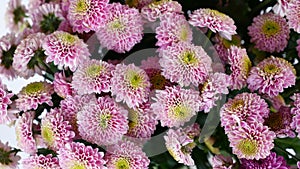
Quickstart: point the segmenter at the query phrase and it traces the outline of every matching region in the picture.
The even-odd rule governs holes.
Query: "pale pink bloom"
[[[290,0],[288,4],[286,15],[287,19],[288,19],[288,23],[289,27],[290,28],[297,32],[298,33],[300,33],[300,12],[299,14],[300,8],[300,1],[298,0]]]
[[[0,141],[0,147],[1,157],[0,168],[3,169],[18,169],[19,160],[22,158],[18,155],[16,155],[16,152],[10,152],[13,151],[12,147],[9,146],[8,143],[4,144]]]
[[[105,155],[105,159],[108,163],[106,165],[108,169],[122,168],[143,169],[148,169],[148,167],[150,163],[150,161],[146,155],[142,150],[142,148],[129,141],[119,141],[118,143],[110,146],[108,146],[107,151]]]
[[[5,13],[5,19],[6,25],[11,32],[22,32],[23,29],[29,25],[25,18],[27,17],[27,13],[28,11],[25,6],[21,2],[23,1],[19,0],[12,0],[8,1],[8,6]]]
[[[300,39],[297,40],[297,45],[296,49],[298,52],[298,56],[300,59]]]
[[[16,106],[19,110],[24,111],[30,110],[33,109],[37,109],[38,105],[40,105],[44,103],[49,104],[47,105],[52,106],[53,104],[51,95],[54,93],[53,85],[49,83],[45,82],[34,82],[30,83],[26,86],[22,88],[22,89],[18,95],[18,99],[16,99]]]
[[[168,0],[163,0],[159,1],[154,1],[151,3],[145,6],[141,9],[141,13],[144,18],[151,22],[153,22],[157,19],[164,15],[168,13],[183,13],[181,4],[176,1]]]
[[[37,147],[36,142],[33,136],[32,126],[35,113],[33,112],[24,112],[20,118],[16,121],[15,127],[17,144],[20,149],[24,152],[28,153],[32,155],[36,153],[37,151]]]
[[[65,19],[63,15],[62,11],[59,4],[51,3],[45,3],[35,9],[34,9],[30,12],[33,23],[33,25],[32,26],[34,30],[43,32],[44,33],[51,33],[57,30],[61,22]]]
[[[197,86],[201,83],[205,82],[208,77],[209,73],[212,72],[212,60],[207,54],[201,46],[196,46],[192,44],[183,42],[180,42],[173,45],[174,46],[169,46],[165,49],[160,51],[160,57],[161,57],[159,62],[162,68],[162,75],[164,76],[172,82],[180,83],[180,86],[188,86],[191,84]]]
[[[158,46],[163,49],[167,47],[167,46],[171,46],[176,43],[181,42],[191,42],[193,37],[192,36],[192,30],[184,15],[179,14],[175,13],[170,13],[163,15],[160,19],[160,24],[156,29],[156,36],[155,36],[158,41],[157,40],[156,46]]]
[[[57,157],[52,157],[52,154],[49,154],[45,156],[43,155],[37,155],[31,156],[27,158],[23,159],[22,164],[25,169],[61,169],[60,165],[59,167],[59,162]]]
[[[277,0],[277,3],[273,6],[272,10],[273,10],[275,14],[280,15],[282,17],[284,17],[286,14],[289,2],[291,1],[289,0]]]
[[[72,128],[68,121],[64,120],[62,113],[64,113],[60,110],[56,109],[51,109],[42,120],[41,125],[41,134],[44,141],[47,146],[51,149],[55,151],[56,151],[65,146],[65,144],[70,143],[72,142],[75,135],[75,134],[72,130]]]
[[[247,85],[247,79],[249,75],[249,73],[251,69],[252,64],[247,54],[246,49],[234,46],[232,46],[231,45],[230,50],[228,50],[229,55],[228,56],[228,62],[230,65],[231,75],[230,73],[231,83],[231,89],[241,89]]]
[[[123,63],[121,64],[116,65],[115,69],[112,73],[113,77],[111,79],[111,91],[113,96],[116,96],[115,100],[118,102],[122,101],[126,103],[129,108],[138,107],[139,105],[144,103],[148,101],[148,95],[149,97],[151,83],[149,82],[149,78],[145,71],[142,69],[138,67],[133,64],[125,65]]]
[[[72,96],[75,92],[72,87],[71,82],[72,77],[66,77],[64,73],[64,72],[58,72],[54,74],[54,79],[53,84],[54,90],[60,97],[65,98],[68,96]]]
[[[103,24],[105,20],[106,18],[107,20],[109,10],[108,9],[108,4],[109,0],[71,0],[73,1],[69,1],[68,8],[66,11],[68,11],[67,17],[71,24],[74,32],[76,32],[76,31],[80,33],[92,31],[97,31]],[[67,7],[62,6],[65,8]]]
[[[234,164],[232,159],[233,158],[229,156],[225,156],[220,154],[221,155],[215,155],[212,159],[212,165],[213,169],[232,169]]]
[[[212,32],[216,33],[218,32],[220,36],[229,40],[231,40],[232,36],[233,35],[237,34],[235,25],[234,20],[227,15],[216,10],[205,8],[201,8],[191,12],[193,13],[189,15],[190,18],[189,23],[194,26],[197,27],[201,27],[199,28],[205,27],[209,28]]]
[[[119,53],[123,53],[127,52],[131,50],[135,44],[139,43],[142,39],[143,33],[143,23],[142,18],[138,10],[139,9],[131,8],[129,6],[118,3],[112,3],[114,4],[109,4],[107,8],[108,12],[107,17],[104,21],[104,25],[98,29],[96,33],[97,37],[101,44],[103,46],[109,49],[109,50],[113,50]]]
[[[139,67],[145,70],[148,69],[161,69],[161,66],[159,64],[159,57],[157,56],[153,56],[151,57],[147,57],[147,59],[141,61],[141,65]]]
[[[105,96],[107,97],[99,97],[97,101],[91,101],[78,112],[77,117],[78,130],[81,137],[86,140],[92,143],[100,145],[109,145],[117,143],[118,141],[122,139],[123,135],[127,133],[128,127],[128,111],[120,105],[118,105],[111,97]]]
[[[277,96],[280,93],[284,91],[284,89],[292,86],[295,85],[296,79],[296,71],[291,63],[282,58],[275,57],[271,56],[272,57],[267,58],[260,62],[257,66],[252,68],[250,72],[249,76],[247,80],[248,86],[248,88],[252,91],[258,90],[259,93],[266,94],[271,97]]]
[[[112,77],[112,70],[113,72],[115,66],[104,61],[100,60],[91,59],[87,59],[82,63],[74,73],[72,79],[72,86],[73,88],[79,95],[96,93],[100,94],[102,92],[109,92],[111,87],[111,83],[110,81]]]
[[[46,63],[51,62],[53,61],[55,65],[58,65],[59,67],[70,68],[70,70],[74,72],[80,63],[81,64],[87,57],[91,56],[90,55],[87,45],[83,41],[83,40],[78,38],[78,36],[69,34],[69,33],[61,31],[57,31],[47,36],[46,37],[42,46],[45,51],[46,56],[47,54]]]
[[[0,124],[7,124],[17,118],[8,110],[10,104],[12,104],[11,98],[14,94],[7,91],[6,85],[4,85],[0,78]]]
[[[183,89],[178,86],[174,86],[172,87],[168,87],[167,86],[165,90],[156,90],[156,95],[153,99],[155,102],[150,106],[157,115],[158,120],[160,120],[162,126],[173,127],[177,127],[181,126],[186,122],[190,120],[192,116],[196,115],[196,113],[199,109],[199,92],[195,91],[191,89]]]
[[[27,79],[30,77],[34,76],[35,73],[42,74],[42,70],[46,68],[42,65],[41,61],[43,63],[46,57],[42,48],[42,43],[45,37],[45,33],[34,33],[29,35],[24,39],[23,39],[17,47],[14,54],[12,66],[16,71],[18,75],[23,77]]]
[[[293,115],[292,123],[290,125],[294,130],[295,128],[296,133],[298,134],[297,137],[300,138],[300,95],[299,93],[295,93],[291,98],[294,102],[293,101],[293,106],[294,106],[291,110],[291,112]]]
[[[290,30],[287,22],[285,18],[283,18],[278,15],[271,13],[267,13],[265,14],[256,16],[253,20],[253,22],[248,28],[248,33],[251,38],[250,41],[255,44],[255,48],[259,49],[260,50],[272,53],[275,52],[279,52],[283,51],[288,44]]]
[[[232,147],[233,153],[236,154],[239,159],[244,158],[250,160],[257,159],[255,160],[263,159],[270,155],[271,151],[274,147],[274,143],[273,142],[276,137],[276,134],[272,131],[270,131],[268,127],[258,122],[254,122],[249,124],[243,121],[242,121],[240,125],[236,130],[232,130],[228,135],[228,139],[230,143],[230,147]]]

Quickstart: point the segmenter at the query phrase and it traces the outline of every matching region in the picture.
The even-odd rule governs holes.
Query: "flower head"
[[[255,47],[260,50],[268,52],[280,52],[284,50],[288,43],[290,30],[286,21],[284,18],[272,13],[266,13],[266,14],[255,17],[251,26],[248,27],[249,32],[248,33],[251,38],[250,41],[255,44]]]
[[[250,70],[252,65],[250,60],[247,54],[246,49],[240,48],[241,47],[232,46],[229,51],[228,62],[230,64],[230,68],[231,72],[232,72],[230,76],[231,80],[231,88],[234,89],[240,89],[247,85],[247,79],[249,75]]]
[[[60,72],[59,74],[58,72],[54,74],[54,80],[53,82],[54,90],[60,97],[65,98],[68,96],[72,96],[75,92],[72,87],[71,82],[71,77],[65,77],[64,73]]]
[[[213,169],[232,169],[232,168],[234,164],[232,158],[233,157],[220,155],[215,155],[212,159],[212,165]]]
[[[164,76],[172,82],[178,83],[182,86],[188,86],[191,84],[198,86],[198,84],[205,82],[209,74],[212,70],[211,63],[212,65],[212,60],[207,54],[201,46],[196,46],[189,43],[179,42],[179,43],[169,46],[164,50],[160,51],[160,57],[161,57],[159,62],[162,68],[162,75]]]
[[[11,32],[21,32],[23,28],[27,26],[28,23],[26,22],[25,18],[27,17],[27,13],[28,11],[25,6],[21,4],[21,0],[11,0],[8,2],[8,6],[5,14],[6,24],[9,30],[11,30]]]
[[[158,41],[157,40],[156,46],[158,46],[161,48],[165,48],[168,46],[170,46],[175,43],[182,42],[191,42],[192,40],[192,31],[189,24],[185,18],[184,15],[182,15],[175,13],[169,13],[165,15],[163,15],[160,19],[160,26],[156,28],[156,36],[155,36]]]
[[[237,95],[232,99],[231,99],[226,103],[224,104],[220,110],[221,122],[221,126],[225,127],[225,131],[226,133],[230,132],[240,125],[241,121],[245,121],[246,122],[251,123],[255,121],[259,122],[263,122],[264,118],[268,117],[269,113],[269,110],[268,105],[264,99],[263,99],[258,95],[254,93],[243,93]]]
[[[121,106],[116,103],[112,98],[107,96],[105,97],[101,97],[96,101],[92,101],[82,108],[82,109],[77,115],[77,119],[78,129],[80,134],[82,138],[92,143],[100,145],[109,145],[114,144],[120,140],[121,140],[122,136],[127,133],[128,127],[128,123],[127,119],[128,111]]]
[[[45,51],[46,56],[47,54],[46,62],[50,62],[54,61],[54,64],[59,66],[62,67],[69,67],[71,71],[75,71],[79,64],[90,55],[87,45],[80,39],[75,35],[72,35],[66,32],[61,31],[57,31],[47,36],[46,37],[42,46]]]
[[[74,73],[72,80],[72,87],[76,90],[78,94],[82,95],[83,94],[87,94],[96,93],[100,94],[102,92],[109,92],[111,87],[111,85],[110,80],[112,76],[112,72],[114,69],[114,65],[108,63],[104,61],[92,59],[87,59],[82,63]]]
[[[17,121],[15,125],[16,136],[17,144],[21,149],[23,151],[32,155],[36,153],[37,151],[36,142],[33,136],[32,126],[34,117],[34,112],[24,112],[20,118]]]
[[[260,92],[258,93],[266,94],[271,97],[277,96],[280,93],[284,91],[284,88],[287,88],[293,85],[295,85],[296,77],[296,72],[293,66],[289,62],[282,58],[276,58],[272,56],[260,62],[257,66],[252,68],[250,72],[250,74],[247,80],[248,84],[248,88],[252,91],[257,90]]]
[[[53,85],[46,82],[33,82],[24,87],[22,89],[18,95],[18,99],[16,99],[16,107],[20,110],[25,111],[33,109],[37,109],[38,105],[45,103],[51,106],[53,105],[51,98],[52,99],[51,95],[54,93]]]
[[[145,70],[148,69],[161,69],[161,66],[159,64],[159,57],[157,56],[153,56],[151,57],[147,57],[147,59],[146,60],[142,60],[141,63],[141,65],[139,67]]]
[[[141,9],[142,16],[149,21],[152,22],[157,21],[155,20],[166,14],[171,13],[183,13],[182,10],[182,6],[177,1],[167,0],[154,0],[149,4],[145,6]]]
[[[108,147],[107,152],[105,155],[105,160],[107,160],[107,164],[106,165],[108,169],[116,169],[116,168],[120,169],[122,168],[127,169],[131,168],[142,169],[147,169],[150,163],[150,161],[142,150],[142,148],[129,141],[119,141],[118,143]]]
[[[290,0],[277,0],[277,4],[274,5],[272,10],[273,10],[275,14],[280,15],[282,17],[284,17],[286,14],[288,6]]]
[[[298,52],[298,56],[300,59],[300,39],[297,40],[297,45],[296,49]]]
[[[11,152],[12,149],[9,145],[8,147],[8,143],[4,144],[0,141],[0,168],[3,169],[17,169],[18,163],[19,160],[21,159],[20,156],[16,155],[15,152]]]
[[[293,103],[294,107],[291,110],[291,112],[293,115],[292,123],[290,124],[293,129],[297,132],[298,136],[299,139],[300,137],[300,95],[299,93],[295,93],[291,98],[294,102]]]
[[[31,15],[33,15],[31,17],[33,21],[33,26],[32,26],[34,30],[40,31],[44,33],[51,33],[55,31],[59,28],[60,23],[65,19],[63,15],[62,11],[59,4],[51,3],[45,3],[43,4],[32,11]]]
[[[175,86],[171,87],[168,87],[167,86],[165,90],[157,90],[156,92],[156,96],[152,99],[156,102],[151,105],[152,110],[157,113],[157,116],[160,121],[162,126],[175,127],[173,126],[178,127],[182,125],[186,122],[189,121],[192,116],[194,116],[199,109],[199,100],[200,100],[198,92],[191,89],[183,89],[179,87],[173,87]]]
[[[281,169],[288,169],[291,167],[289,166],[288,166],[285,160],[282,156],[277,156],[277,154],[273,152],[271,152],[271,154],[265,158],[263,159],[257,160],[253,160],[241,159],[241,164],[240,169],[251,169],[264,168]]]
[[[69,21],[72,26],[74,32],[76,31],[80,33],[87,32],[92,31],[90,30],[96,31],[101,27],[103,23],[107,16],[108,10],[107,8],[109,0],[72,0],[74,1],[69,1],[68,15],[67,16]]]
[[[18,75],[23,77],[27,79],[27,78],[32,77],[35,73],[42,74],[42,70],[39,68],[43,66],[39,63],[44,61],[46,57],[42,48],[42,42],[45,38],[45,34],[41,33],[34,33],[29,35],[24,39],[23,39],[17,47],[14,54],[12,66],[16,71]]]
[[[118,102],[122,102],[120,101],[126,102],[129,108],[138,107],[139,105],[148,101],[148,97],[150,92],[150,87],[151,85],[149,81],[149,78],[144,70],[138,67],[133,64],[127,65],[122,64],[118,64],[115,68],[115,69],[112,73],[113,77],[111,79],[111,91],[113,96],[116,96],[116,101]]]
[[[15,119],[14,115],[9,112],[8,109],[9,105],[12,103],[11,98],[13,95],[13,93],[11,93],[7,92],[6,87],[2,82],[0,79],[0,124],[5,124],[9,123]]]
[[[287,7],[286,16],[288,20],[288,22],[289,28],[290,28],[297,32],[298,33],[300,33],[300,12],[299,14],[300,8],[300,1],[296,0],[290,0],[288,3]]]
[[[230,147],[232,147],[234,155],[235,153],[239,159],[244,158],[250,160],[256,159],[257,160],[265,158],[270,155],[271,151],[270,151],[274,146],[273,140],[274,140],[276,136],[274,132],[269,130],[268,126],[264,126],[260,123],[256,122],[249,124],[245,122],[241,122],[241,125],[235,130],[233,130],[229,133],[228,138],[230,142]]]
[[[113,50],[119,53],[124,53],[131,50],[135,44],[139,43],[142,39],[143,31],[143,25],[142,18],[138,10],[138,9],[128,7],[127,5],[123,5],[119,3],[108,4],[108,11],[107,17],[104,21],[104,25],[98,29],[97,33],[96,33],[99,40],[102,45],[110,50]]]
[[[41,134],[44,141],[47,146],[51,149],[55,151],[56,151],[65,146],[65,144],[72,142],[73,137],[74,139],[75,134],[72,130],[72,128],[68,121],[64,120],[63,116],[61,111],[57,109],[51,109],[42,120],[41,125]]]
[[[37,155],[31,156],[23,160],[22,163],[24,168],[37,169],[61,169],[61,167],[59,165],[58,158],[56,157],[52,157],[51,153],[46,156],[42,155]]]
[[[236,34],[236,27],[234,23],[234,20],[225,14],[220,12],[219,11],[205,8],[200,8],[200,9],[193,11],[193,13],[189,15],[190,18],[189,23],[194,26],[202,28],[202,27],[206,27],[208,28],[215,33],[217,32],[223,37],[229,40],[231,40],[231,36]]]

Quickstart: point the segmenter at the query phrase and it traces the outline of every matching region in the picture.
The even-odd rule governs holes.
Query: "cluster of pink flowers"
[[[9,33],[0,38],[0,75],[8,79],[23,78],[27,80],[37,74],[45,79],[24,84],[19,92],[10,91],[0,78],[0,124],[6,124],[15,127],[17,150],[0,141],[0,169],[17,169],[20,165],[26,169],[133,169],[160,168],[160,164],[155,160],[163,156],[151,157],[153,142],[161,141],[159,147],[166,158],[164,168],[176,168],[184,165],[193,168],[203,165],[217,169],[231,169],[240,167],[242,169],[288,169],[291,162],[296,166],[299,152],[286,154],[294,158],[287,161],[278,153],[277,148],[284,152],[289,153],[277,144],[289,139],[300,142],[300,112],[299,73],[300,37],[292,37],[300,32],[300,0],[279,0],[272,10],[263,10],[260,15],[251,17],[252,23],[240,30],[236,27],[241,24],[226,14],[214,9],[203,8],[187,11],[179,2],[171,0],[128,0],[120,2],[111,2],[107,0],[30,0],[28,7],[21,4],[21,0],[10,0],[7,11],[7,24],[13,33]],[[129,56],[145,45],[157,47],[152,55],[143,53],[133,57]],[[19,151],[28,154],[20,162]],[[200,30],[202,35],[206,35],[208,39],[196,37]],[[208,161],[198,162],[207,157]],[[148,36],[148,30],[154,31]],[[299,56],[290,56],[296,52]],[[208,131],[216,128],[216,132]],[[231,4],[228,0],[225,6]],[[243,30],[245,35],[239,35]],[[251,9],[253,14],[257,11]]]

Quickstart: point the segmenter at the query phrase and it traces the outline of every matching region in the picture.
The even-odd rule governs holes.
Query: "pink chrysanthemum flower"
[[[22,163],[24,168],[29,169],[61,169],[60,165],[59,167],[59,162],[57,157],[52,157],[51,153],[46,156],[42,155],[37,155],[31,156],[25,159],[23,159]]]
[[[267,118],[269,114],[269,110],[268,105],[264,99],[263,99],[258,95],[254,93],[243,93],[237,95],[232,99],[231,99],[226,103],[224,104],[220,110],[221,124],[221,126],[225,128],[226,133],[230,132],[240,125],[241,121],[245,121],[249,123],[256,121],[261,123],[265,120],[263,118]]]
[[[229,133],[228,138],[234,154],[236,154],[239,159],[244,158],[250,160],[256,159],[257,160],[265,158],[270,155],[271,151],[270,150],[274,147],[274,143],[273,142],[276,137],[275,133],[272,131],[270,131],[268,127],[258,122],[254,122],[250,124],[247,123],[243,121],[240,125],[236,130],[233,130]]]
[[[300,169],[300,161],[298,161],[297,164],[298,169]]]
[[[7,92],[6,86],[2,83],[1,78],[0,81],[0,124],[5,124],[9,123],[15,119],[17,118],[11,113],[8,110],[9,105],[12,103],[11,98],[14,94],[12,93]]]
[[[240,89],[246,86],[247,84],[247,79],[249,75],[249,73],[251,69],[252,64],[247,54],[246,49],[240,48],[241,47],[232,46],[228,52],[229,52],[228,59],[228,63],[230,64],[231,76],[230,74],[231,82],[231,89]]]
[[[33,109],[37,109],[38,105],[45,103],[51,106],[53,105],[51,98],[52,99],[51,95],[54,93],[53,85],[46,82],[33,82],[24,87],[22,89],[18,95],[18,99],[16,99],[16,106],[19,110],[24,111],[30,110]]]
[[[158,123],[158,122],[154,113],[150,108],[150,103],[148,102],[136,108],[129,109],[128,112],[128,116],[129,124],[128,122],[129,127],[128,131],[126,134],[126,135],[131,137],[145,139],[149,139],[154,132]]]
[[[32,155],[36,153],[37,151],[37,147],[36,142],[33,136],[32,126],[34,117],[34,112],[24,112],[20,118],[16,121],[15,127],[17,144],[23,152],[24,152],[28,153]]]
[[[94,149],[90,146],[86,146],[82,143],[77,143],[73,142],[73,143],[68,144],[64,147],[60,149],[58,153],[59,163],[62,168],[63,169],[105,169],[107,168],[103,166],[107,163],[106,162],[103,158],[104,157],[104,153],[103,152],[99,152],[97,148]]]
[[[80,138],[78,129],[77,118],[77,113],[81,111],[85,105],[86,106],[91,101],[96,101],[96,97],[92,95],[84,95],[78,96],[80,95],[76,95],[72,96],[68,96],[63,100],[62,100],[60,104],[60,108],[63,113],[61,114],[64,116],[64,120],[69,121],[69,123],[72,127],[72,129],[75,133],[75,138]]]
[[[151,85],[149,81],[149,78],[144,70],[138,67],[133,64],[127,65],[122,64],[118,64],[115,68],[116,69],[112,72],[113,76],[111,79],[111,91],[113,96],[116,96],[116,101],[119,102],[123,101],[127,104],[129,108],[137,107],[141,104],[147,102],[149,98],[148,98],[150,91],[150,87]]]
[[[277,154],[273,152],[271,152],[271,154],[265,158],[264,159],[256,160],[251,160],[241,159],[241,164],[240,169],[276,169],[290,169],[290,166],[288,166],[285,160],[282,156],[277,156]]]
[[[298,93],[296,93],[290,98],[294,101],[293,104],[294,107],[291,109],[291,113],[294,115],[292,121],[292,123],[290,124],[293,129],[295,129],[295,130],[297,133],[298,138],[300,138],[300,94]]]
[[[215,155],[212,159],[212,165],[213,169],[232,169],[234,165],[234,163],[232,159],[232,157],[228,156],[224,156],[220,154],[221,155]]]
[[[273,10],[275,14],[280,15],[282,17],[284,17],[286,14],[289,2],[291,1],[289,0],[277,0],[277,4],[274,5],[272,9]]]
[[[71,71],[75,71],[79,64],[88,57],[90,56],[89,50],[88,49],[87,44],[84,43],[82,39],[79,39],[76,35],[72,35],[66,32],[61,31],[57,31],[47,36],[46,37],[42,46],[43,46],[46,56],[47,54],[46,62],[50,62],[54,61],[54,64],[59,66],[60,67],[69,67]]]
[[[296,49],[298,52],[298,56],[300,59],[300,39],[297,40],[297,45]]]
[[[159,64],[159,57],[157,56],[151,56],[153,57],[149,57],[145,60],[143,60],[142,59],[141,64],[139,67],[145,70],[148,69],[161,69],[161,66]]]
[[[35,73],[42,74],[41,69],[41,67],[43,67],[42,63],[45,59],[46,57],[42,48],[42,43],[45,37],[45,34],[41,33],[35,33],[29,35],[24,39],[23,39],[17,47],[14,54],[12,66],[16,71],[18,75],[23,77],[27,79],[30,77],[32,77]]]
[[[157,19],[166,14],[171,13],[183,13],[181,4],[176,1],[168,0],[159,0],[161,1],[156,0],[154,1],[152,1],[149,5],[145,6],[141,9],[141,13],[144,18],[151,22],[153,22]]]
[[[0,168],[3,169],[17,169],[18,167],[18,161],[21,159],[20,156],[16,155],[16,151],[15,153],[12,149],[13,148],[9,146],[8,143],[4,144],[0,141]]]
[[[270,130],[274,131],[277,137],[280,138],[290,137],[292,138],[296,136],[291,125],[293,116],[292,115],[291,110],[289,107],[285,106],[281,106],[279,110],[276,112],[274,112],[270,113],[268,118],[266,118],[264,124],[268,126],[270,129]]]
[[[72,142],[73,137],[74,139],[75,134],[72,130],[72,128],[68,121],[64,120],[63,116],[61,111],[57,109],[51,109],[42,120],[41,125],[41,134],[44,141],[47,146],[51,149],[55,151],[56,151],[65,146],[65,144]]]
[[[191,89],[183,89],[177,86],[178,87],[172,86],[174,87],[168,87],[167,86],[165,90],[157,90],[156,92],[156,96],[152,99],[156,102],[151,105],[152,110],[157,114],[157,117],[160,121],[162,126],[175,127],[173,126],[177,127],[182,126],[185,122],[189,121],[192,116],[194,116],[199,109],[199,92],[195,91]]]
[[[5,14],[6,24],[9,30],[11,30],[11,32],[21,32],[28,24],[26,20],[25,19],[27,16],[27,12],[28,12],[25,6],[21,4],[21,0],[11,0],[8,2],[8,6]]]
[[[141,9],[145,6],[149,5],[152,1],[153,0],[125,0],[125,3],[129,5],[130,7],[134,7],[138,9]]]
[[[63,15],[62,11],[59,4],[51,3],[45,3],[35,9],[31,12],[31,17],[33,21],[33,26],[32,26],[34,30],[40,31],[44,33],[51,33],[57,30],[61,22],[65,19]]]
[[[69,1],[68,15],[67,16],[69,21],[72,26],[74,32],[76,31],[80,33],[92,31],[96,31],[100,28],[99,27],[103,26],[103,23],[106,18],[109,11],[107,7],[108,5],[109,0],[72,0],[74,1]]]
[[[192,40],[192,31],[189,24],[184,16],[184,15],[179,14],[175,13],[169,13],[165,15],[163,15],[160,19],[160,24],[156,29],[156,36],[155,36],[158,41],[157,40],[156,46],[158,46],[163,49],[175,43],[182,42],[189,42],[189,44]]]
[[[128,123],[127,119],[128,111],[124,108],[116,103],[112,98],[105,96],[107,97],[100,97],[97,101],[93,101],[89,102],[87,106],[84,106],[80,112],[78,112],[77,117],[78,130],[82,138],[92,143],[100,145],[110,145],[115,143],[121,140],[122,136],[127,133],[128,127]]]
[[[260,15],[256,17],[253,19],[253,23],[248,27],[248,33],[251,38],[250,41],[255,44],[255,48],[256,48],[263,51],[270,52],[280,52],[284,50],[288,43],[290,30],[287,23],[285,18],[283,18],[278,15],[271,13],[265,13],[267,14]]]
[[[229,76],[223,73],[213,73],[203,85],[201,85],[200,92],[200,111],[205,111],[203,112],[208,113],[212,107],[213,108],[216,105],[216,101],[221,99],[222,98],[222,94],[227,94],[229,93],[228,88],[230,84],[230,80]]]
[[[118,168],[118,169],[122,168],[143,169],[147,169],[150,163],[150,161],[146,155],[142,150],[142,148],[129,141],[120,141],[118,143],[108,147],[107,152],[105,155],[105,160],[107,160],[107,164],[106,165],[108,169],[114,169]]]
[[[300,8],[300,1],[298,0],[290,0],[288,4],[287,10],[286,12],[286,16],[288,20],[288,22],[289,28],[290,28],[297,32],[298,33],[300,33],[300,12],[299,14]]]
[[[286,59],[281,58],[273,57],[274,56],[267,58],[260,62],[257,66],[252,68],[250,72],[250,74],[247,80],[248,84],[248,88],[252,91],[258,90],[259,93],[266,94],[271,97],[277,96],[280,93],[284,91],[284,88],[287,88],[293,85],[295,85],[296,77],[296,71],[292,65],[292,64],[285,60]]]
[[[150,90],[152,91],[157,90],[164,90],[166,86],[172,86],[175,84],[173,83],[172,83],[162,75],[162,70],[160,69],[154,69],[148,68],[150,69],[145,69],[146,72],[149,78],[149,80],[151,84]],[[153,93],[150,93],[150,97],[151,97]]]
[[[75,92],[72,87],[71,82],[71,77],[65,77],[64,73],[62,72],[58,72],[54,74],[54,80],[53,82],[54,90],[60,97],[65,98],[68,96],[71,96],[76,93]]]
[[[191,84],[197,86],[201,83],[205,82],[208,77],[209,73],[212,72],[212,60],[207,54],[201,46],[196,46],[189,43],[180,42],[172,46],[168,46],[164,51],[163,49],[160,53],[161,58],[159,62],[162,67],[162,75],[164,76],[172,82],[178,83],[182,86],[188,86]]]
[[[179,163],[184,163],[182,164],[190,166],[194,165],[194,161],[191,156],[192,151],[196,144],[193,137],[189,137],[188,133],[186,133],[183,131],[185,130],[180,128],[176,130],[172,129],[169,129],[166,136],[164,136],[166,147],[171,156]]]
[[[77,92],[77,93],[81,95],[86,94],[96,93],[100,94],[102,92],[109,92],[111,87],[111,83],[110,80],[112,77],[112,72],[114,69],[114,65],[108,63],[104,61],[92,59],[87,59],[82,63],[74,73],[72,79],[72,86]]]
[[[194,26],[197,27],[201,27],[199,28],[205,27],[209,28],[214,33],[218,32],[220,36],[221,36],[229,40],[231,40],[232,36],[233,35],[237,34],[236,29],[236,27],[233,19],[223,13],[219,12],[220,11],[204,8],[203,8],[193,11],[193,13],[189,15],[190,18],[189,23]]]
[[[16,73],[12,66],[14,54],[16,47],[19,43],[19,37],[16,37],[14,33],[8,33],[0,38],[0,73],[9,79],[12,79],[16,77]]]
[[[118,3],[108,4],[108,11],[107,17],[104,22],[104,25],[97,30],[97,37],[102,45],[110,50],[113,50],[119,53],[124,53],[131,50],[135,44],[139,43],[142,39],[143,31],[143,23],[142,18],[137,8],[130,8],[129,6]]]

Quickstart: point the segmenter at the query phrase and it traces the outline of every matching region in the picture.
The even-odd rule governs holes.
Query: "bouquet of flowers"
[[[6,13],[6,24],[11,32],[0,38],[0,74],[10,80],[18,78],[29,79],[38,74],[43,80],[25,84],[20,92],[11,91],[4,81],[0,79],[0,124],[5,124],[15,128],[17,147],[0,141],[0,169],[22,168],[27,169],[175,169],[183,168],[218,169],[287,169],[300,167],[300,83],[299,79],[300,65],[300,0],[213,0],[209,1],[141,0],[31,0],[25,5],[19,0],[10,0]]]

